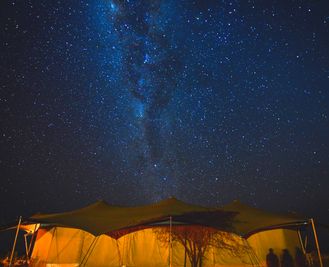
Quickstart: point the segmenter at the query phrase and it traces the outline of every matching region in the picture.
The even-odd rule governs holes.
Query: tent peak
[[[82,209],[96,207],[100,207],[111,206],[104,200],[97,200],[97,201],[88,205],[84,207],[82,207]]]
[[[108,204],[105,200],[101,199],[98,200],[93,204],[97,204],[95,203],[100,204]]]
[[[190,208],[193,207],[193,209],[204,210],[213,210],[213,208],[211,208],[199,205],[192,204],[178,199],[175,197],[170,197],[168,198],[167,198],[146,206],[151,206],[155,207],[162,206],[178,206],[186,208]]]
[[[170,203],[183,202],[179,200],[175,197],[171,196],[171,197],[164,199],[161,200],[157,202],[155,202],[155,204],[164,203]]]

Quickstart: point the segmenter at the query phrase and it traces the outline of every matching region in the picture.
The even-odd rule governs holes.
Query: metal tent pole
[[[28,245],[27,238],[28,234],[24,234],[24,241],[25,245],[26,259],[28,262],[29,258]]]
[[[301,231],[298,229],[297,231],[300,244],[303,254],[306,255],[306,250],[304,246],[303,240],[301,235]]]
[[[169,244],[169,267],[172,267],[172,218],[170,215],[170,229]]]
[[[36,238],[37,232],[36,232],[39,225],[37,224],[35,224],[32,236],[30,240],[29,246],[28,249],[28,253],[30,257],[31,252],[32,244],[35,238]]]
[[[16,247],[16,244],[17,240],[20,227],[22,218],[22,216],[20,216],[19,219],[17,227],[14,241],[12,249],[9,263],[9,267],[13,266],[12,265],[12,261],[14,256],[14,252]]]
[[[315,226],[314,219],[312,218],[310,219],[313,231],[315,241],[317,249],[317,251],[319,259],[320,267],[323,267],[323,264],[320,250],[317,234]]]

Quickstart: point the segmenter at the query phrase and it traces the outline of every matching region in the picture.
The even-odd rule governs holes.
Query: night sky
[[[0,2],[0,111],[1,117],[0,147],[0,213],[1,223],[15,219],[19,215],[29,216],[37,212],[54,212],[76,209],[102,198],[112,204],[129,205],[146,204],[172,196],[191,203],[215,206],[223,205],[235,199],[265,209],[284,212],[294,211],[329,222],[329,2],[325,0],[313,1],[236,1],[120,0],[77,1],[16,0]]]

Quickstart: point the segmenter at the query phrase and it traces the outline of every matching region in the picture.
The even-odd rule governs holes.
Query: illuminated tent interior
[[[308,220],[296,216],[275,214],[264,211],[235,202],[220,208],[208,208],[185,203],[173,198],[153,204],[144,206],[130,207],[110,206],[102,200],[84,208],[64,213],[48,214],[37,214],[22,223],[21,227],[28,228],[32,235],[31,242],[32,246],[27,250],[30,266],[114,266],[132,266],[145,267],[164,266],[191,267],[230,266],[234,267],[251,266],[266,266],[266,255],[270,247],[279,257],[283,249],[287,249],[293,257],[296,247],[306,253],[301,232],[308,224]]]

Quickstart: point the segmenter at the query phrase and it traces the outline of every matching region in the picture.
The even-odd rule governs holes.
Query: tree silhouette
[[[202,267],[202,263],[205,258],[207,250],[211,248],[222,249],[233,256],[238,257],[247,252],[250,248],[245,246],[238,238],[230,233],[221,231],[210,227],[195,225],[173,225],[170,231],[169,225],[154,229],[158,239],[164,244],[168,244],[171,237],[172,243],[177,242],[183,246],[186,254],[191,264],[191,267]],[[186,266],[186,262],[184,262],[184,267]]]

